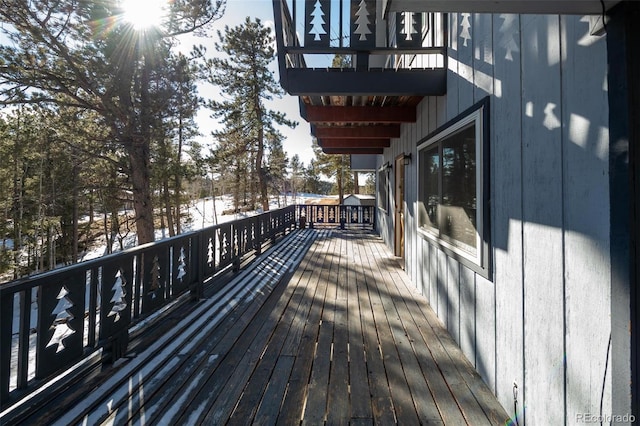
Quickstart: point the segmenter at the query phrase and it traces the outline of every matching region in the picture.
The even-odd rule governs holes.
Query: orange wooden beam
[[[384,107],[362,106],[317,106],[307,105],[303,114],[304,118],[311,123],[412,123],[416,122],[416,111],[415,107]]]
[[[341,138],[361,138],[365,139],[374,138],[400,138],[400,124],[397,125],[383,125],[355,126],[345,127],[341,126],[329,127],[316,127],[313,129],[313,133],[318,139]]]

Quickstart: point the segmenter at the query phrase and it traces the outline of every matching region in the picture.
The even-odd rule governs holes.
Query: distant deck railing
[[[333,205],[319,204],[317,205],[297,205],[297,215],[300,220],[305,222],[310,227],[337,226],[344,229],[346,227],[357,227],[374,229],[375,225],[375,206],[351,205]]]
[[[288,233],[300,225],[317,226],[374,227],[375,210],[372,206],[316,205],[293,205],[284,208],[199,230],[49,272],[0,285],[0,402],[5,406],[17,401],[39,388],[46,382],[90,358],[112,361],[124,355],[133,328],[142,329],[149,317],[165,310],[178,299],[198,299],[203,295],[204,286],[229,269],[238,269],[242,261],[251,254],[260,254],[264,244]]]

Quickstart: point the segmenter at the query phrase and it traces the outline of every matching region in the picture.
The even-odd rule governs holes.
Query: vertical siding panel
[[[473,47],[473,43],[475,30],[474,25],[474,15],[467,13],[459,13],[458,32],[458,106],[458,111],[453,115],[454,117],[462,111],[472,106],[474,97]]]
[[[435,97],[429,97],[429,119],[428,123],[429,129],[429,133],[434,131],[437,127],[437,98]]]
[[[476,358],[478,371],[485,380],[491,389],[495,392],[496,375],[495,360],[496,337],[495,330],[496,323],[495,294],[495,284],[490,281],[478,276],[476,280]],[[473,99],[474,103],[490,94],[493,94],[494,89],[493,74],[494,58],[492,41],[493,37],[493,23],[491,14],[473,14],[473,74],[474,88]],[[491,115],[488,120],[492,121],[493,117]]]
[[[559,118],[560,114],[559,21],[558,16],[536,16],[522,15],[522,38],[523,122],[523,193],[524,239],[525,373],[527,424],[553,424],[564,417],[564,394],[563,277],[561,134]]]
[[[601,201],[609,199],[608,178],[608,156],[605,148],[608,144],[608,124],[607,93],[603,87],[607,72],[605,38],[589,37],[589,23],[585,18],[562,16],[564,57],[562,74],[563,120],[564,197],[566,310],[566,373],[567,423],[574,421],[578,413],[612,413],[610,392],[611,374],[607,374],[606,356],[609,345],[610,325],[610,309],[609,218],[609,206]],[[605,399],[601,402],[603,386],[605,390]]]
[[[420,122],[412,124],[412,138],[408,141],[404,152],[412,155],[412,159],[405,168],[406,204],[406,235],[405,240],[407,244],[408,259],[407,259],[410,269],[410,275],[413,281],[417,283],[417,261],[416,210],[416,201],[417,191],[416,187],[417,179],[415,179],[417,167],[416,166],[417,162],[416,157],[416,146],[419,136]],[[419,104],[419,112],[421,112],[425,105]],[[423,115],[418,114],[418,120]],[[416,287],[421,290],[421,285]]]
[[[438,299],[438,316],[444,325],[447,326],[449,297],[448,288],[448,275],[447,270],[448,262],[448,258],[444,252],[440,250],[437,250],[437,262],[438,266],[437,271]]]
[[[420,253],[418,257],[419,262],[418,267],[418,273],[421,277],[421,291],[422,293],[428,301],[431,306],[433,299],[431,299],[430,282],[430,261],[429,263],[430,256],[429,252],[430,248],[429,244],[422,238],[418,237],[418,244],[420,247]]]
[[[439,300],[438,268],[438,252],[437,248],[427,242],[425,243],[430,245],[429,256],[429,270],[430,292],[430,302],[431,306],[438,316]]]
[[[520,19],[517,14],[494,15],[494,87],[495,95],[492,99],[491,108],[492,121],[491,138],[492,236],[495,269],[497,342],[496,347],[496,392],[499,400],[513,418],[516,414],[513,408],[513,382],[517,384],[521,398],[524,390],[523,339],[522,208],[521,120],[520,89]],[[522,418],[522,404],[518,404],[518,418]]]
[[[493,68],[494,63],[493,44],[493,36],[492,15],[488,14],[474,14],[473,36],[473,67],[474,89],[474,104],[485,97],[494,93]]]
[[[442,126],[447,120],[447,98],[444,96],[440,96],[436,98],[436,105],[437,103],[436,112],[437,116],[436,123],[436,127]]]
[[[496,358],[495,330],[496,324],[495,317],[495,292],[494,283],[476,274],[476,366],[477,370],[495,394]]]
[[[476,315],[475,302],[476,292],[475,273],[464,266],[460,266],[460,346],[463,352],[473,365],[476,367]]]
[[[448,295],[447,324],[449,333],[458,344],[460,343],[460,264],[455,259],[447,257],[447,262],[448,266],[447,271]]]

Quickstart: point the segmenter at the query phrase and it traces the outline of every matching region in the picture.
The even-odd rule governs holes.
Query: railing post
[[[30,288],[20,292],[20,312],[18,362],[17,369],[17,389],[23,389],[27,387],[28,377],[28,365],[29,361],[28,357],[29,349],[29,344],[31,312],[31,301],[32,291]],[[41,307],[42,305],[42,300],[39,303],[38,315],[46,315]],[[43,293],[38,290],[40,295]]]
[[[257,215],[254,220],[254,227],[255,225],[254,231],[255,229],[254,236],[255,240],[254,240],[256,255],[260,255],[262,251],[262,236],[260,222],[261,224],[261,216],[263,215]]]
[[[0,294],[0,315],[1,319],[0,324],[0,401],[4,406],[4,401],[9,398],[9,387],[11,371],[11,343],[12,339],[14,295],[12,292],[8,294]]]
[[[204,266],[207,261],[207,252],[208,247],[205,247],[206,238],[203,238],[203,232],[199,231],[194,238],[193,247],[195,247],[195,253],[192,254],[193,261],[196,261],[195,270],[195,281],[190,291],[192,301],[199,301],[203,296]]]

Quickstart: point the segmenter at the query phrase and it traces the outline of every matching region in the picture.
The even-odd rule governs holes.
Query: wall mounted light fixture
[[[407,153],[409,154],[405,154],[403,158],[404,160],[404,165],[409,165],[411,163],[412,155],[411,153]]]

